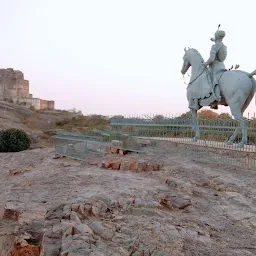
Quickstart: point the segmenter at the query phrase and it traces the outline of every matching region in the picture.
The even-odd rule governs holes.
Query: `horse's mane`
[[[202,55],[198,52],[199,51],[193,48],[188,49],[190,50],[198,54],[198,56],[202,59],[200,60],[204,61]]]

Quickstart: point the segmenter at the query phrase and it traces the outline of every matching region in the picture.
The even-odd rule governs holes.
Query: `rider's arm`
[[[218,48],[217,44],[214,44],[211,49],[210,53],[210,57],[209,58],[205,63],[206,67],[207,66],[213,63],[216,57],[216,54],[218,50]]]

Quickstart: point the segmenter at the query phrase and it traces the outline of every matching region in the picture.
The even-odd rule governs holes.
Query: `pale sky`
[[[21,70],[30,82],[30,91],[36,97],[55,101],[57,109],[69,109],[74,107],[86,114],[143,114],[147,113],[168,114],[182,113],[188,110],[188,104],[186,98],[186,86],[180,73],[185,46],[196,48],[206,60],[209,56],[212,43],[209,39],[213,36],[219,23],[226,34],[224,42],[228,48],[228,56],[225,63],[227,68],[234,64],[240,64],[240,69],[251,72],[256,68],[256,35],[255,30],[256,0],[216,0],[212,1],[202,0],[185,0],[181,1],[161,0],[40,0],[1,0],[1,13],[0,20],[1,28],[0,67]],[[251,113],[255,111],[255,99],[248,108]],[[223,107],[221,111],[228,112],[228,107]]]

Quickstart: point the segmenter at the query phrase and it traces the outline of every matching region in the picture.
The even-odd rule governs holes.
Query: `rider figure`
[[[212,47],[210,52],[210,56],[209,58],[204,64],[206,67],[209,66],[208,72],[209,72],[212,84],[212,90],[213,94],[215,97],[216,102],[211,105],[211,108],[218,109],[218,107],[217,103],[221,101],[221,96],[219,86],[217,86],[219,82],[219,80],[222,74],[227,70],[225,67],[224,62],[227,56],[227,48],[223,43],[222,41],[225,36],[225,32],[221,30],[217,30],[215,34],[215,37],[210,39],[215,43]]]

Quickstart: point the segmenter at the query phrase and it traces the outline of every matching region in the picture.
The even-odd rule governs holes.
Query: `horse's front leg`
[[[195,133],[195,137],[193,137],[192,141],[196,142],[200,137],[200,133],[198,124],[197,111],[198,110],[191,109],[190,110],[192,117],[192,129],[193,129]]]
[[[228,139],[227,144],[228,145],[232,145],[234,141],[237,137],[241,129],[240,127],[237,127],[234,132],[232,136]]]

